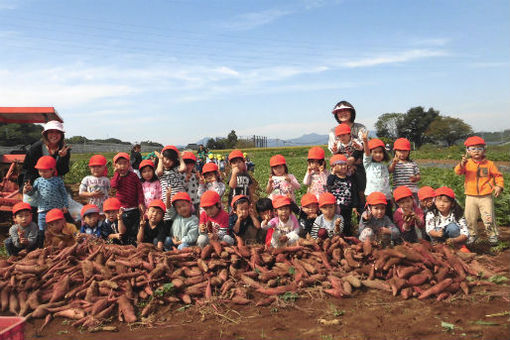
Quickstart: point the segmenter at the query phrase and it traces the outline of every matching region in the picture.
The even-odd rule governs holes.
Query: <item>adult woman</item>
[[[356,112],[353,106],[349,102],[345,101],[339,101],[335,106],[332,112],[338,124],[347,124],[351,128],[351,132],[352,138],[362,140],[362,132],[366,130],[366,127],[362,124],[354,122],[356,116]],[[333,154],[337,153],[336,146],[337,139],[335,133],[335,127],[333,127],[329,133],[328,148],[331,152]]]

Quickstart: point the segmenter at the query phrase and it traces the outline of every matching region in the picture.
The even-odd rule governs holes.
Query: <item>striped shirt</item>
[[[420,174],[420,171],[417,164],[413,161],[409,161],[405,162],[399,162],[395,164],[395,168],[393,174],[393,188],[401,186],[406,186],[414,193],[418,193],[418,187],[417,182],[411,182],[410,177]]]
[[[166,200],[167,191],[170,189],[171,193],[170,198],[178,192],[186,192],[185,183],[185,174],[179,172],[177,167],[167,170],[166,168],[163,172],[163,174],[159,177],[161,185],[162,193],[163,200]],[[175,207],[171,206],[168,207],[164,217],[165,220],[174,219],[176,215]]]
[[[337,219],[341,220],[339,228],[340,228],[340,232],[337,234],[341,234],[343,230],[344,226],[344,220],[342,216],[340,215],[335,214],[332,220],[328,221],[323,215],[318,216],[315,220],[310,232],[310,236],[315,239],[317,239],[318,235],[319,229],[323,228],[326,229],[330,238],[336,233],[334,231],[335,227],[335,223]]]
[[[133,171],[129,171],[126,176],[120,176],[119,172],[115,172],[111,180],[111,187],[117,190],[116,194],[116,198],[120,200],[122,208],[134,208],[139,206],[139,204],[144,204],[144,196],[142,186],[140,181],[137,175]]]

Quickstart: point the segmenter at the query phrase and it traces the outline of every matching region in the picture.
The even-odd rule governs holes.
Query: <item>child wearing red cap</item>
[[[172,245],[170,237],[168,237],[169,227],[167,223],[163,219],[166,209],[165,203],[161,200],[153,200],[147,210],[147,214],[140,219],[140,224],[137,235],[137,243],[150,243],[155,245],[160,250],[170,250]],[[121,233],[127,232],[121,227]]]
[[[320,215],[319,204],[318,198],[313,193],[307,193],[302,196],[301,201],[301,208],[299,213],[297,217],[300,227],[299,236],[303,238],[307,237],[311,231],[316,218]]]
[[[162,197],[167,206],[167,210],[164,217],[165,221],[173,220],[175,218],[176,214],[175,208],[172,206],[171,201],[172,196],[178,192],[186,191],[185,184],[185,177],[184,173],[186,166],[178,149],[172,145],[168,145],[162,149],[161,153],[155,152],[159,160],[156,171],[156,175],[159,177],[162,189]]]
[[[272,228],[273,231],[270,239],[266,240],[266,244],[275,248],[278,248],[295,244],[299,238],[300,227],[296,217],[291,210],[291,204],[292,202],[288,196],[277,196],[272,200],[273,206],[276,210],[276,214],[277,216],[268,221],[264,219],[261,224],[261,228],[265,230]],[[270,234],[268,230],[268,235]]]
[[[99,215],[100,211],[98,207],[93,204],[87,204],[81,209],[81,213],[82,225],[80,229],[80,233],[88,234],[89,235],[93,235],[97,237],[101,237],[102,235],[101,225],[99,223]]]
[[[155,170],[155,166],[152,160],[142,160],[139,165],[140,179],[142,185],[142,189],[144,194],[144,204],[147,209],[151,202],[156,199],[162,199],[162,190],[159,178],[156,175]]]
[[[228,203],[229,207],[231,206],[232,198],[238,195],[243,195],[247,196],[252,200],[252,194],[254,191],[254,183],[249,173],[248,173],[244,155],[241,150],[235,149],[230,153],[228,157],[228,161],[231,167],[232,171],[227,181],[230,189],[228,197]]]
[[[418,206],[417,208],[413,193],[407,186],[398,186],[393,193],[394,199],[398,207],[394,213],[393,220],[394,222],[400,230],[402,239],[408,242],[418,242],[418,240],[423,239],[426,234],[425,233],[424,213]]]
[[[196,244],[198,236],[198,228],[199,222],[198,217],[192,214],[192,202],[188,193],[184,192],[179,192],[174,195],[172,199],[172,203],[176,209],[177,215],[171,226],[170,235],[172,242],[172,246],[180,250],[193,246]]]
[[[107,199],[103,204],[103,210],[105,217],[105,219],[99,223],[101,223],[101,230],[103,238],[112,242],[116,244],[120,244],[122,236],[119,229],[119,224],[123,223],[122,221],[121,202],[117,198],[113,197]]]
[[[295,191],[300,189],[300,185],[296,178],[293,174],[289,174],[287,165],[285,157],[281,155],[275,155],[270,158],[271,175],[269,178],[268,183],[266,187],[266,193],[270,196],[267,196],[271,199],[276,196],[286,196],[290,198],[295,203]]]
[[[193,211],[198,217],[199,211],[200,195],[198,194],[199,188],[200,175],[197,171],[196,161],[197,159],[194,153],[189,151],[187,152],[183,152],[182,157],[183,161],[185,165],[185,183],[186,191],[190,197],[194,210]]]
[[[89,204],[94,204],[102,211],[103,202],[108,198],[108,193],[110,189],[110,181],[107,175],[107,170],[106,166],[107,162],[106,158],[102,155],[95,155],[90,158],[89,163],[90,175],[86,176],[83,178],[79,187],[79,196],[83,198],[87,198]]]
[[[327,179],[329,174],[326,168],[325,159],[325,154],[324,150],[320,147],[313,147],[309,150],[307,160],[308,164],[306,172],[302,183],[308,187],[307,192],[314,194],[318,198],[322,193],[326,191]]]
[[[46,215],[46,219],[47,227],[45,231],[44,242],[44,246],[57,246],[62,248],[70,246],[76,243],[76,235],[79,233],[75,225],[71,223],[67,223],[62,210],[58,209],[51,209]]]
[[[202,173],[199,178],[199,182],[198,195],[200,197],[207,191],[214,191],[219,194],[220,198],[224,195],[226,188],[225,184],[220,180],[220,176],[218,166],[214,163],[206,163],[202,168]]]
[[[490,242],[494,246],[498,243],[499,232],[496,223],[494,208],[494,200],[493,195],[497,198],[503,190],[504,184],[504,180],[502,174],[494,163],[486,158],[485,151],[485,141],[480,137],[475,136],[467,138],[465,142],[466,150],[466,154],[455,168],[455,174],[465,176],[464,187],[465,185],[465,215],[469,230],[470,236],[468,243],[474,242],[478,235],[478,219],[480,215]]]
[[[418,187],[417,183],[421,178],[419,167],[416,163],[410,159],[411,145],[410,141],[405,138],[398,138],[394,143],[393,150],[395,151],[395,155],[392,161],[388,167],[388,171],[393,174],[393,187],[394,189],[400,186],[406,186],[413,192],[413,197],[417,198]]]
[[[342,233],[344,226],[344,218],[340,215],[336,214],[336,199],[334,195],[327,192],[322,194],[319,198],[319,208],[322,214],[316,218],[312,227],[310,234],[312,238],[317,239],[317,238],[324,239],[332,237],[334,235],[339,235]]]
[[[418,195],[419,205],[420,209],[423,211],[424,215],[425,216],[427,212],[431,210],[434,205],[434,202],[435,192],[433,188],[429,186],[424,186],[419,189],[417,195]]]
[[[4,242],[5,248],[9,256],[16,255],[22,250],[25,249],[29,252],[33,250],[37,247],[37,242],[39,230],[38,226],[32,221],[32,213],[30,204],[23,202],[21,202],[14,205],[12,209],[14,223],[9,230],[9,237],[6,238]]]
[[[436,195],[434,205],[431,211],[428,212],[425,218],[426,227],[426,231],[431,238],[433,243],[443,243],[460,248],[462,251],[469,252],[464,245],[468,239],[469,233],[466,221],[463,215],[464,212],[455,199],[455,193],[450,187],[441,187],[435,190]]]
[[[234,238],[231,236],[232,232],[229,226],[229,218],[227,213],[222,208],[219,194],[213,191],[206,191],[201,198],[200,205],[204,210],[200,215],[199,235],[197,241],[197,245],[202,248],[208,244],[211,238],[217,239],[220,241],[224,241],[231,245],[235,243]]]
[[[248,244],[256,243],[258,231],[260,230],[260,223],[255,212],[251,206],[249,198],[243,195],[238,195],[233,198],[232,203],[232,213],[229,217],[229,225],[235,235],[240,237]]]
[[[380,243],[384,246],[389,246],[392,242],[394,243],[399,241],[400,237],[400,231],[386,214],[386,210],[387,200],[385,194],[376,191],[367,196],[366,200],[367,208],[361,216],[359,227],[359,238],[363,243],[365,240],[376,241]]]

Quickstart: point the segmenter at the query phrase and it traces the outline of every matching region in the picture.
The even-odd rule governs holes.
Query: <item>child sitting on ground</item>
[[[277,196],[272,200],[273,206],[276,210],[276,216],[270,220],[264,219],[261,224],[261,228],[266,229],[270,229],[267,234],[266,239],[266,245],[276,248],[280,248],[289,245],[293,245],[298,241],[300,228],[297,219],[291,211],[291,204],[292,202],[290,198],[286,196]]]
[[[362,213],[359,228],[359,240],[363,242],[366,240],[379,242],[383,247],[388,246],[393,242],[398,242],[400,238],[400,234],[399,230],[385,213],[387,202],[385,194],[376,191],[369,194],[366,200],[368,208]]]
[[[231,245],[234,245],[234,239],[231,235],[231,230],[229,227],[229,218],[227,213],[222,208],[219,194],[214,191],[206,191],[201,198],[200,205],[204,210],[200,215],[200,223],[199,227],[200,235],[198,236],[197,245],[202,248],[209,243],[209,239],[216,239],[220,241],[224,241]]]
[[[233,198],[232,203],[232,213],[229,218],[229,225],[235,235],[239,236],[248,244],[256,243],[258,230],[260,229],[260,223],[250,204],[249,198],[244,195],[238,195]]]
[[[264,198],[259,198],[255,204],[255,207],[258,217],[259,224],[265,219],[270,220],[274,217],[274,210],[271,199],[266,197],[262,197]],[[260,228],[257,234],[257,243],[266,243],[266,238],[268,231]]]
[[[228,203],[231,207],[232,197],[239,195],[244,195],[252,199],[252,195],[254,191],[254,183],[247,170],[244,156],[241,150],[236,149],[229,154],[228,161],[233,171],[227,181],[229,185],[230,189],[228,199]]]
[[[25,249],[29,252],[33,250],[37,247],[37,241],[39,229],[37,225],[32,220],[32,213],[30,204],[23,202],[19,202],[13,206],[12,210],[13,218],[15,224],[10,227],[9,232],[9,237],[5,239],[4,243],[8,256],[17,255],[21,250]]]
[[[340,215],[336,214],[336,208],[337,208],[335,196],[331,193],[325,192],[319,198],[319,208],[322,214],[315,219],[313,226],[310,233],[311,237],[315,239],[324,239],[332,237],[334,235],[339,235],[342,233],[344,226],[344,218]]]
[[[71,223],[67,223],[65,219],[64,214],[61,210],[56,208],[47,212],[46,217],[46,222],[47,226],[44,239],[45,241],[45,246],[57,246],[61,248],[68,247],[76,243],[76,239],[75,238],[78,233],[78,231],[75,225]]]
[[[307,171],[304,177],[303,182],[304,185],[308,186],[307,193],[311,193],[315,195],[317,199],[322,193],[326,191],[327,180],[328,176],[328,172],[326,169],[325,158],[325,154],[324,150],[320,147],[312,147],[309,151],[307,160],[308,164]]]
[[[298,221],[300,225],[300,231],[299,236],[303,238],[310,234],[315,221],[319,214],[319,202],[316,196],[312,193],[307,193],[302,196],[301,201],[301,208],[298,217]]]
[[[107,199],[103,204],[103,209],[105,217],[105,220],[101,221],[101,232],[103,238],[111,241],[116,244],[120,244],[122,236],[119,229],[119,226],[122,222],[121,202],[117,198],[113,197]]]
[[[137,243],[150,243],[155,245],[160,250],[171,250],[171,242],[168,236],[168,226],[163,219],[164,214],[167,209],[165,203],[161,200],[153,200],[149,206],[146,214],[140,220],[140,224],[137,235]],[[122,234],[125,230],[121,230]]]
[[[96,236],[97,237],[101,237],[102,235],[101,225],[99,223],[99,214],[100,210],[96,205],[92,204],[87,204],[82,207],[81,212],[82,225],[79,233],[83,233]]]
[[[188,193],[184,192],[179,192],[174,195],[172,199],[172,203],[176,209],[177,215],[172,225],[170,235],[173,247],[175,247],[179,250],[193,246],[196,244],[198,236],[198,229],[199,221],[197,216],[192,213],[192,202]]]
[[[424,212],[424,217],[427,213],[429,211],[433,208],[434,204],[434,198],[436,194],[433,188],[429,186],[424,186],[419,189],[417,194],[418,196],[420,209]]]
[[[108,197],[108,193],[110,189],[110,181],[107,175],[107,170],[106,166],[107,162],[106,158],[102,155],[93,155],[89,161],[89,167],[91,175],[85,176],[81,182],[79,189],[79,196],[88,199],[88,204],[94,204],[102,211],[103,207],[103,203]]]
[[[162,199],[162,190],[160,182],[158,178],[155,173],[155,166],[152,160],[142,160],[139,165],[140,179],[144,196],[144,205],[146,209],[154,199]]]
[[[394,190],[393,195],[398,208],[394,213],[393,221],[400,230],[402,239],[408,242],[417,242],[425,237],[424,222],[424,215],[422,210],[418,207],[416,205],[412,191],[406,186],[399,186]]]
[[[494,163],[486,158],[485,151],[485,142],[480,136],[468,137],[465,143],[467,154],[455,168],[455,174],[465,176],[464,187],[465,185],[465,216],[469,230],[470,236],[468,243],[473,243],[478,236],[478,218],[481,216],[490,244],[495,246],[498,242],[499,232],[496,223],[494,208],[494,200],[493,195],[497,198],[503,190],[504,184],[504,180],[502,174]]]

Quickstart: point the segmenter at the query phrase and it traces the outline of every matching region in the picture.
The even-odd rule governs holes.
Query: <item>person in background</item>
[[[139,144],[135,144],[131,150],[130,156],[130,160],[131,166],[134,172],[140,177],[139,166],[142,160],[141,149],[141,145]]]
[[[207,153],[207,149],[201,144],[200,143],[197,153],[197,170],[200,174],[202,172],[202,168],[203,166],[206,162]]]
[[[21,250],[25,249],[29,252],[37,248],[37,242],[39,230],[38,225],[32,221],[32,213],[30,204],[23,202],[19,202],[13,206],[12,211],[14,223],[9,230],[9,235],[4,242],[5,248],[9,256],[16,256]]]
[[[110,181],[107,175],[108,171],[106,167],[107,161],[103,155],[95,155],[90,158],[89,163],[90,175],[84,177],[81,182],[79,189],[79,197],[87,198],[89,204],[95,204],[102,212],[103,206],[103,202],[107,199],[110,188]]]

